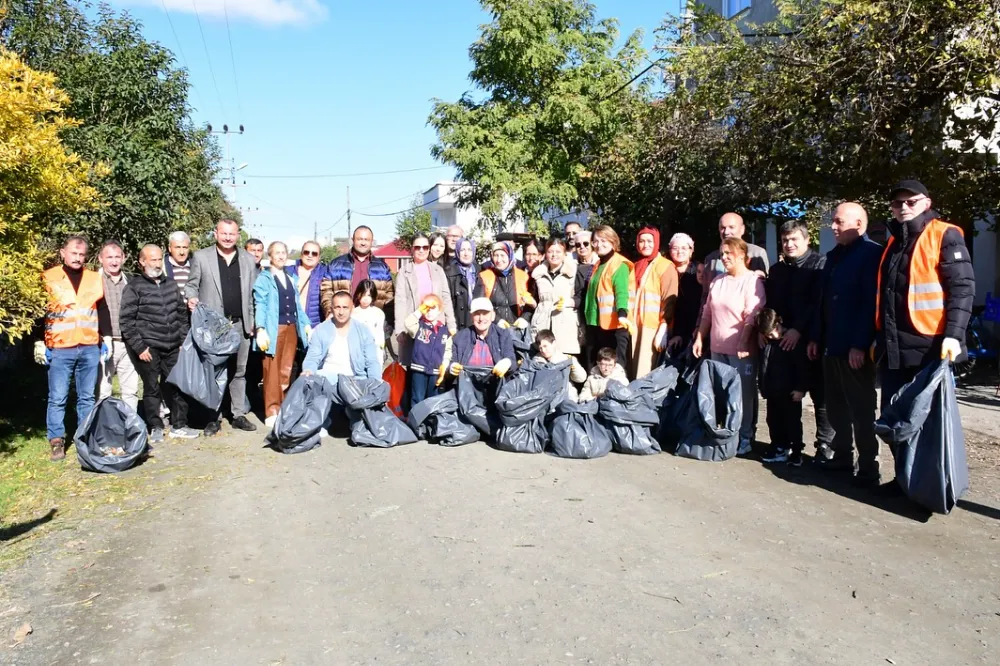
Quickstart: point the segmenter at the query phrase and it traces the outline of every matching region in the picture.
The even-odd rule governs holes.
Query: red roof
[[[400,239],[396,239],[391,242],[384,245],[373,251],[374,256],[385,259],[386,258],[410,258],[410,251],[402,247]]]

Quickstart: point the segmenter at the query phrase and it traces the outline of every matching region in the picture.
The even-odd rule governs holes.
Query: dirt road
[[[421,443],[388,451],[355,449],[331,438],[315,452],[288,457],[260,448],[260,438],[228,434],[219,440],[162,445],[156,462],[128,472],[151,476],[150,498],[129,513],[115,508],[39,540],[29,561],[3,575],[1,663],[18,664],[717,664],[996,664],[1000,639],[1000,509],[976,488],[951,516],[927,518],[900,499],[873,506],[871,496],[807,468],[771,470],[756,462],[699,463],[666,455],[579,461],[495,452],[481,443],[451,450]],[[8,637],[26,621],[34,632],[13,649]]]

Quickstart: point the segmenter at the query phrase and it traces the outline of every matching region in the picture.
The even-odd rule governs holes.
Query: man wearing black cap
[[[886,405],[894,394],[923,368],[942,359],[954,362],[963,358],[966,353],[964,342],[975,295],[975,277],[970,255],[961,228],[939,219],[925,185],[915,180],[903,180],[890,191],[890,203],[893,219],[888,226],[891,235],[884,251],[879,272],[879,285],[876,318],[876,352],[882,384],[882,406]]]

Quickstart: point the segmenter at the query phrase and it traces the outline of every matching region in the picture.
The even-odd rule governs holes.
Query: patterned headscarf
[[[508,255],[509,261],[507,268],[503,270],[498,269],[494,264],[494,270],[506,277],[515,267],[514,252],[514,247],[512,243],[507,241],[497,241],[492,247],[491,252],[501,249]]]
[[[460,274],[467,280],[470,304],[474,296],[474,291],[478,274],[477,266],[475,261],[476,253],[476,247],[475,242],[470,239],[463,237],[457,241],[455,249],[455,261]],[[472,253],[472,260],[467,264],[463,263],[460,258],[461,251],[466,245],[470,246]]]

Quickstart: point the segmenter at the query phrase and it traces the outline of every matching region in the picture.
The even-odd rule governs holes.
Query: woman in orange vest
[[[640,258],[634,264],[636,291],[634,305],[630,311],[630,318],[636,325],[636,329],[629,372],[635,379],[644,376],[654,369],[654,360],[665,348],[668,337],[668,329],[672,325],[678,290],[678,277],[676,269],[671,261],[660,254],[660,233],[656,228],[644,227],[637,233],[636,246]]]
[[[614,229],[606,225],[600,225],[592,231],[592,244],[600,261],[594,268],[584,301],[584,319],[586,326],[586,344],[591,353],[590,366],[596,365],[599,349],[606,347],[615,350],[617,363],[623,367],[629,366],[631,342],[636,329],[629,317],[635,290],[635,278],[632,264],[620,254],[620,240]]]
[[[513,244],[504,241],[495,243],[492,248],[491,257],[493,265],[480,273],[481,282],[476,289],[476,297],[487,297],[493,305],[497,324],[503,328],[513,325],[517,328],[527,328],[536,302],[530,292],[528,274],[515,266]]]

